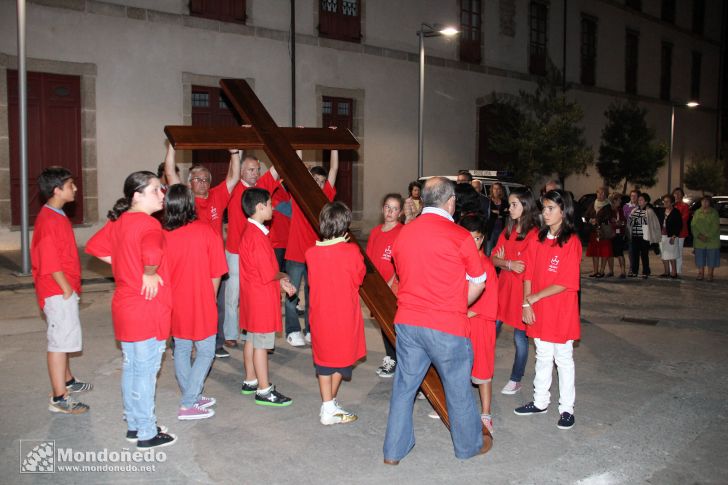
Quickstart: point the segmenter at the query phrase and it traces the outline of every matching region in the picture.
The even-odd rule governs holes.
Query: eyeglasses
[[[208,178],[194,177],[190,179],[192,180],[191,181],[203,184],[209,184],[211,183],[211,179]]]

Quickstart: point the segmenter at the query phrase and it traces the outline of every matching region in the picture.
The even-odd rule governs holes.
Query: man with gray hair
[[[386,434],[384,444],[384,463],[395,465],[410,452],[415,443],[412,412],[415,396],[430,365],[434,365],[439,374],[445,391],[455,457],[464,459],[487,452],[492,443],[490,436],[485,441],[483,428],[470,383],[473,355],[467,334],[468,322],[468,307],[482,294],[486,278],[474,240],[467,230],[455,224],[452,217],[455,211],[455,194],[453,182],[443,177],[433,177],[425,183],[422,197],[424,208],[420,217],[402,229],[393,247],[393,254],[399,278],[398,309],[394,320],[397,338],[397,368],[395,373]]]

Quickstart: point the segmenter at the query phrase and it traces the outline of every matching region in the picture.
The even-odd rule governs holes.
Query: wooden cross
[[[318,215],[328,200],[296,153],[295,149],[356,149],[360,145],[349,130],[331,130],[327,128],[279,128],[245,80],[223,79],[219,84],[232,105],[232,109],[243,119],[250,123],[251,127],[205,128],[186,126],[166,126],[164,130],[174,149],[263,149],[266,153],[309,222],[317,233],[319,226]],[[396,310],[396,297],[362,249],[367,270],[360,294],[392,345],[395,346],[395,332],[393,323]],[[444,390],[435,369],[431,366],[422,384],[423,391],[448,428],[450,424],[447,413]],[[352,242],[356,243],[355,238],[350,234]]]

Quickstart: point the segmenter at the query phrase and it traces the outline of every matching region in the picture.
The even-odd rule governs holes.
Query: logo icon
[[[559,266],[558,265],[560,261],[558,257],[559,256],[554,256],[551,260],[551,265],[555,266]]]
[[[55,440],[20,440],[20,473],[55,473]]]

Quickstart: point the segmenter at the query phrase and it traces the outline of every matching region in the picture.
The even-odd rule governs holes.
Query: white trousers
[[[683,249],[685,240],[685,238],[679,238],[677,239],[678,247],[678,252],[676,260],[676,270],[677,274],[682,274],[683,253]]]
[[[573,339],[562,344],[549,342],[536,338],[534,340],[536,348],[536,361],[534,383],[534,405],[540,409],[546,409],[550,403],[550,389],[552,382],[553,363],[556,362],[559,382],[559,413],[574,413],[575,391],[575,367],[573,357]]]

